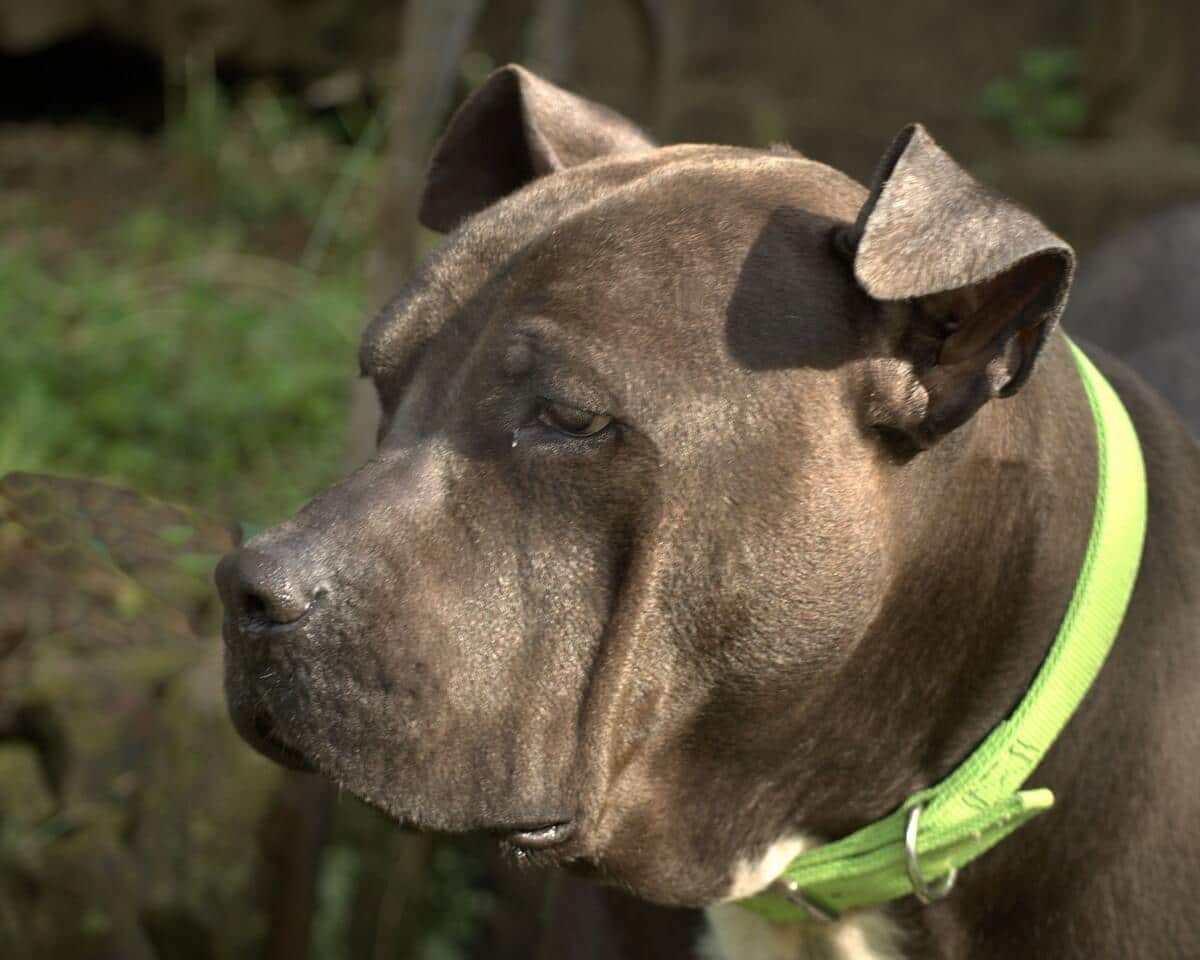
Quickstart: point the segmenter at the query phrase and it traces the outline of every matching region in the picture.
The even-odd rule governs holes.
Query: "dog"
[[[1032,216],[978,185],[919,125],[904,130],[885,153],[871,188],[795,152],[702,145],[659,146],[621,116],[510,65],[494,73],[454,115],[433,156],[420,207],[422,223],[450,236],[366,331],[359,356],[384,410],[375,457],[365,466],[222,561],[216,575],[226,610],[226,687],[232,719],[246,740],[283,764],[313,768],[405,825],[432,831],[488,831],[525,861],[554,864],[661,904],[707,907],[710,955],[732,958],[1104,958],[1194,955],[1200,948],[1200,731],[1200,451],[1166,404],[1119,363],[1095,357],[1134,420],[1148,468],[1148,530],[1133,597],[1105,668],[1035,774],[1060,803],[963,870],[950,897],[925,907],[911,896],[849,913],[832,923],[771,923],[732,902],[767,890],[795,855],[880,819],[953,770],[1022,698],[1055,637],[1083,563],[1097,494],[1097,427],[1059,323],[1074,269],[1073,250]]]

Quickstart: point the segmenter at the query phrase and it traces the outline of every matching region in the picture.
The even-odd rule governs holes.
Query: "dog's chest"
[[[733,904],[719,904],[706,910],[709,928],[700,952],[701,960],[903,960],[899,929],[881,912],[865,913],[832,927],[820,927],[809,924],[780,925],[771,923]]]

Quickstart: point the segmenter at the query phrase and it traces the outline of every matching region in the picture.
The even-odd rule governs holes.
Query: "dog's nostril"
[[[313,603],[310,599],[295,596],[286,586],[278,592],[271,592],[253,588],[246,589],[242,596],[242,613],[248,620],[268,623],[272,625],[285,625],[297,622],[306,615]]]
[[[243,610],[246,615],[253,619],[271,619],[268,613],[268,605],[261,595],[252,591],[245,594],[243,598]]]
[[[325,591],[324,584],[309,589],[275,557],[253,549],[243,549],[222,562],[217,578],[223,581],[223,592],[231,609],[247,626],[272,627],[294,624],[307,614],[316,595]]]
[[[264,740],[271,740],[274,736],[274,727],[267,712],[261,707],[254,712],[253,725],[255,733]]]

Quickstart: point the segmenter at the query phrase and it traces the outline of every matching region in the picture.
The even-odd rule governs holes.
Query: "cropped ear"
[[[989,399],[1013,395],[1026,382],[1065,305],[1076,259],[1071,248],[1030,214],[991,193],[954,162],[918,124],[903,130],[884,155],[868,198],[855,224],[840,239],[842,248],[852,255],[856,281],[874,300],[883,301],[892,320],[893,361],[878,368],[880,378],[907,381],[872,384],[872,425],[903,433],[916,447],[926,447],[967,420]]]
[[[497,69],[458,109],[435,148],[418,211],[421,224],[445,233],[474,214],[538,177],[606,155],[649,150],[655,145],[639,128],[616,112],[565,91],[515,64]]]

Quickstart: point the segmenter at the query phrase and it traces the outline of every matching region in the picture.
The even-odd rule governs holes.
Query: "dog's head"
[[[365,334],[360,358],[384,409],[376,455],[366,466],[224,561],[218,575],[226,605],[227,687],[233,717],[248,740],[282,761],[309,764],[404,823],[438,831],[483,830],[661,902],[700,903],[751,890],[737,872],[775,840],[801,831],[833,835],[881,812],[908,788],[917,753],[937,735],[931,705],[898,688],[887,647],[917,558],[911,546],[934,471],[920,466],[987,403],[1023,384],[1062,306],[1071,271],[1071,251],[1032,218],[982,190],[917,127],[903,132],[884,159],[873,191],[797,153],[692,145],[657,148],[628,121],[511,66],[496,73],[456,114],[435,153],[420,212],[425,224],[452,233]]]

